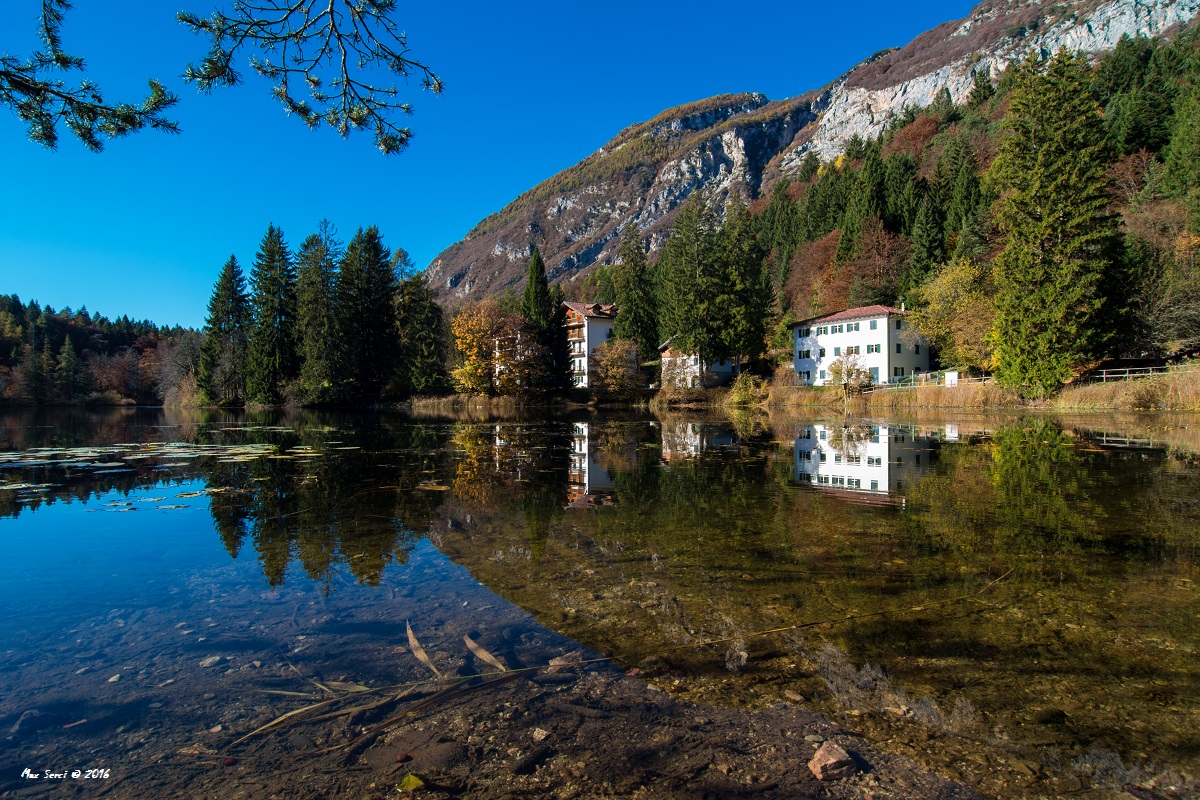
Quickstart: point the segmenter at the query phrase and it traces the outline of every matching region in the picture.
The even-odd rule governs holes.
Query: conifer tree
[[[820,159],[813,150],[807,151],[798,171],[796,175],[797,180],[803,182],[810,180],[817,175],[821,165]]]
[[[253,321],[250,331],[247,364],[247,395],[250,402],[273,404],[282,401],[284,386],[298,374],[295,337],[296,297],[296,272],[281,229],[271,224],[263,238],[251,275]]]
[[[841,229],[842,233],[837,246],[837,258],[839,262],[845,262],[857,251],[858,241],[867,219],[882,217],[885,206],[884,188],[885,184],[884,168],[880,159],[880,147],[878,143],[874,143],[867,148],[863,166],[859,173],[857,181],[848,203],[842,220]]]
[[[383,390],[393,379],[399,356],[399,341],[395,313],[398,285],[390,261],[390,255],[377,228],[373,226],[357,231],[348,244],[342,257],[335,285],[335,298],[343,399],[368,403],[378,400]]]
[[[973,86],[968,98],[968,106],[973,110],[977,109],[990,99],[995,93],[995,89],[983,67],[975,69],[973,77]]]
[[[1194,84],[1183,89],[1176,101],[1176,112],[1170,128],[1170,139],[1165,152],[1165,171],[1164,180],[1167,190],[1178,196],[1184,196],[1192,189],[1200,186],[1200,87]]]
[[[245,279],[235,256],[231,256],[222,269],[210,298],[197,380],[206,402],[218,405],[236,405],[246,401],[245,374],[250,310],[245,288]]]
[[[338,354],[336,321],[334,305],[334,289],[337,272],[336,265],[341,255],[341,246],[331,223],[327,220],[322,220],[316,233],[306,237],[297,254],[297,343],[298,357],[301,363],[300,380],[306,402],[320,403],[333,401],[338,380]]]
[[[939,218],[931,193],[926,192],[920,203],[910,232],[911,250],[908,269],[899,289],[903,293],[917,286],[932,272],[934,265],[941,263],[944,257],[944,244],[943,227]]]
[[[773,300],[771,283],[764,267],[765,254],[755,233],[753,221],[745,204],[738,198],[730,205],[726,221],[719,234],[717,244],[719,257],[718,294],[716,305],[716,319],[719,336],[719,354],[734,356],[739,373],[742,355],[753,358],[761,354],[765,346],[766,330]]]
[[[616,290],[616,301],[618,312],[614,325],[614,333],[617,338],[630,340],[636,343],[639,359],[644,361],[655,357],[659,343],[658,334],[657,304],[644,250],[637,223],[631,220],[625,226],[618,256],[620,262],[617,267]]]
[[[534,330],[545,331],[549,328],[554,312],[549,290],[549,285],[544,264],[536,243],[533,247],[529,263],[526,284],[523,292],[520,313]]]
[[[84,366],[82,361],[77,355],[69,335],[67,335],[59,352],[55,369],[55,384],[61,398],[65,401],[72,401],[84,388]]]
[[[681,352],[699,355],[702,364],[710,360],[720,345],[716,323],[718,309],[716,301],[719,293],[714,230],[710,213],[699,196],[693,194],[680,211],[659,261],[660,291],[659,323],[661,340],[673,339],[672,345]]]
[[[399,336],[399,352],[398,389],[402,396],[441,394],[450,390],[449,379],[445,371],[446,357],[445,341],[442,335],[444,324],[442,309],[437,303],[422,274],[415,274],[402,281],[398,293],[396,313]]]
[[[923,192],[919,184],[920,180],[916,162],[908,153],[893,153],[884,160],[884,206],[883,220],[887,229],[894,233],[909,234]]]
[[[1117,222],[1107,211],[1107,141],[1099,108],[1088,90],[1088,65],[1082,57],[1059,52],[1043,68],[1031,55],[1016,77],[1004,125],[1006,132],[989,176],[1001,196],[995,217],[1006,244],[995,262],[997,316],[993,333],[998,380],[1028,396],[1040,396],[1058,389],[1088,359],[1098,354],[1106,334],[1110,334],[1115,315],[1104,308],[1120,250]]]

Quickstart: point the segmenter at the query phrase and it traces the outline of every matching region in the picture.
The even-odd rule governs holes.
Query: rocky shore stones
[[[817,750],[812,759],[808,764],[810,770],[818,780],[827,781],[838,780],[855,774],[858,770],[854,760],[847,752],[835,743],[827,741]]]

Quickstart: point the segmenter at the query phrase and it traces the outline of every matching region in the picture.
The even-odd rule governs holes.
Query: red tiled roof
[[[610,319],[615,318],[618,308],[612,304],[586,303],[568,301],[564,301],[563,305],[585,317],[595,318]]]
[[[911,312],[897,308],[881,305],[871,305],[869,306],[847,309],[830,314],[806,319],[791,324],[788,328],[793,328],[843,320],[892,315],[907,314]]]

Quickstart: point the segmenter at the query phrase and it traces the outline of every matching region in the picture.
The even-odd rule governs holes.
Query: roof
[[[614,319],[618,310],[614,304],[585,303],[570,301],[564,301],[563,305],[581,315],[587,318]]]
[[[876,304],[872,305],[847,309],[830,314],[809,318],[792,323],[789,327],[793,329],[798,327],[835,321],[892,315],[906,315],[910,312],[903,309]]]

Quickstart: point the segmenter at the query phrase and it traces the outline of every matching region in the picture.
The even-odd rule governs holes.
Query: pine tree
[[[60,349],[55,369],[55,384],[61,398],[65,401],[72,401],[84,388],[84,366],[82,361],[77,355],[69,335],[64,338],[63,344]]]
[[[539,249],[535,244],[532,249],[527,278],[521,301],[520,314],[549,360],[546,368],[528,389],[541,390],[566,388],[570,384],[569,365],[569,346],[565,324],[565,312],[560,308],[564,298],[561,287],[550,287]]]
[[[235,256],[231,256],[222,269],[209,302],[204,341],[201,350],[200,368],[197,380],[206,402],[218,405],[236,405],[246,401],[245,376],[250,310],[246,294],[244,277]]]
[[[918,185],[920,181],[917,165],[913,158],[906,153],[895,153],[884,159],[884,207],[883,220],[889,232],[907,234],[911,228],[923,192]]]
[[[338,349],[336,344],[337,334],[334,304],[334,288],[337,274],[336,265],[341,255],[341,246],[331,223],[323,219],[316,233],[306,237],[297,254],[297,310],[296,321],[298,357],[301,363],[300,382],[306,402],[313,403],[329,402],[334,399],[338,373],[337,363]]]
[[[400,349],[398,376],[398,391],[403,396],[440,394],[450,391],[449,379],[445,372],[446,348],[442,333],[444,325],[443,313],[422,274],[415,274],[402,281],[399,289],[396,312]]]
[[[880,157],[880,146],[876,143],[868,147],[863,166],[859,173],[857,182],[846,207],[841,226],[842,233],[838,243],[837,258],[838,262],[845,262],[857,252],[858,239],[868,218],[882,218],[885,206],[885,177],[884,170]]]
[[[342,398],[358,402],[373,402],[379,399],[383,390],[393,379],[399,356],[399,340],[395,314],[396,298],[398,287],[390,262],[390,255],[375,225],[357,231],[348,244],[341,260],[335,287],[335,304],[339,342],[339,357]]]
[[[1060,52],[1043,67],[1031,56],[1017,75],[1004,125],[1007,130],[989,176],[1001,197],[995,218],[1006,245],[995,261],[997,315],[994,332],[997,379],[1029,396],[1040,396],[1057,389],[1088,359],[1097,355],[1115,320],[1114,308],[1105,309],[1106,297],[1120,250],[1117,222],[1107,211],[1107,142],[1099,109],[1088,90],[1088,67],[1084,58]]]
[[[927,192],[920,202],[910,233],[911,251],[908,270],[901,283],[900,290],[902,294],[919,285],[932,271],[935,265],[942,262],[944,258],[944,244],[943,227],[931,194]]]
[[[765,253],[755,234],[753,221],[747,207],[737,198],[728,209],[726,221],[719,234],[717,244],[719,255],[718,295],[716,305],[720,347],[718,354],[734,356],[739,373],[742,355],[753,359],[761,354],[765,346],[766,330],[773,300],[772,286],[764,266]]]
[[[534,330],[544,331],[549,328],[554,311],[549,291],[549,285],[544,264],[536,243],[533,247],[529,263],[526,284],[522,295],[521,314]]]
[[[807,151],[798,171],[796,175],[797,180],[803,182],[810,180],[817,175],[821,165],[820,159],[813,150]]]
[[[637,223],[631,220],[625,226],[618,256],[620,262],[617,268],[616,293],[617,315],[614,325],[614,333],[617,338],[630,340],[636,343],[639,358],[644,361],[655,357],[659,343],[657,304],[644,249]]]
[[[248,401],[273,405],[282,401],[285,385],[298,374],[295,337],[296,299],[296,272],[281,229],[271,224],[264,236],[251,274],[253,322],[250,331],[246,377]]]
[[[990,99],[995,94],[995,90],[984,68],[980,67],[974,71],[973,80],[973,86],[968,98],[968,106],[973,110],[977,109]]]
[[[660,287],[659,325],[661,341],[672,339],[673,347],[681,352],[699,355],[702,364],[710,360],[720,345],[717,325],[718,307],[716,301],[719,293],[715,235],[710,213],[699,196],[693,195],[679,212],[658,264]]]
[[[1192,189],[1200,186],[1200,86],[1193,84],[1182,91],[1176,101],[1176,110],[1170,129],[1170,140],[1165,153],[1165,169],[1164,180],[1167,190],[1178,196],[1184,196]]]

